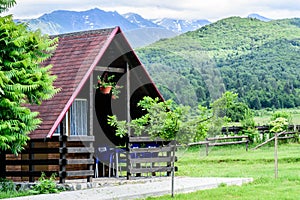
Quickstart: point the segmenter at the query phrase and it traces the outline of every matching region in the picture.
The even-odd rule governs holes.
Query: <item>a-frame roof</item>
[[[44,63],[44,65],[52,64],[54,66],[51,70],[52,74],[56,75],[58,79],[54,82],[54,86],[62,90],[51,99],[43,102],[41,106],[35,106],[31,107],[33,111],[37,111],[41,114],[39,116],[43,121],[39,128],[32,132],[29,136],[33,139],[43,139],[51,137],[53,133],[76,97],[87,80],[111,43],[117,34],[122,34],[120,27],[114,28],[88,31],[59,35],[58,34],[59,41],[58,46],[53,56]],[[123,42],[128,44],[125,38]]]

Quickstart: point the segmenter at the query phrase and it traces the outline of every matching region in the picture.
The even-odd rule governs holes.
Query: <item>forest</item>
[[[136,50],[139,57],[149,72],[154,81],[163,95],[167,99],[172,99],[178,103],[186,105],[195,106],[199,104],[206,105],[220,97],[226,91],[231,91],[237,93],[240,101],[247,104],[251,109],[274,108],[290,108],[300,106],[300,99],[298,98],[300,93],[300,63],[300,18],[276,20],[265,22],[251,18],[230,17],[205,26],[195,31],[189,32],[170,39],[163,39],[153,44]]]

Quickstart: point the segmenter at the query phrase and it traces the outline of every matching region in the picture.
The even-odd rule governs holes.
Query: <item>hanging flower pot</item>
[[[111,92],[112,86],[108,86],[104,87],[103,86],[99,87],[99,88],[101,92],[101,93],[105,94],[109,94]]]
[[[117,86],[115,80],[114,82],[114,77],[116,76],[112,75],[108,76],[106,73],[103,77],[98,76],[97,79],[98,77],[97,85],[95,85],[95,88],[100,90],[100,92],[104,94],[108,94],[112,93],[112,97],[114,98],[118,98],[118,95],[120,91],[118,89],[123,87],[121,86]]]

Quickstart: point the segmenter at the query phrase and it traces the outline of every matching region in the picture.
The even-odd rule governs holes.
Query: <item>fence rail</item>
[[[221,132],[222,134],[227,135],[230,133],[239,134],[239,132],[243,130],[243,127],[239,126],[232,126],[230,127],[222,127]],[[260,133],[269,132],[270,128],[271,127],[266,125],[264,126],[257,126],[255,127]],[[289,125],[287,129],[291,131],[296,132],[294,131],[299,132],[300,130],[300,125]]]
[[[210,137],[205,139],[207,140],[191,143],[189,143],[188,146],[201,145],[205,145],[206,149],[206,156],[208,156],[210,146],[217,146],[232,145],[241,144],[245,144],[246,148],[246,151],[248,151],[249,140],[248,136],[244,135],[239,135],[241,136],[233,136],[215,137]],[[217,141],[219,142],[216,142]]]
[[[143,146],[145,147],[131,148],[128,149],[127,160],[127,179],[131,179],[133,175],[139,176],[142,174],[146,174],[151,173],[153,176],[157,172],[162,173],[166,173],[166,175],[171,175],[173,163],[178,159],[175,157],[176,145],[175,141],[167,141],[160,139],[155,139],[154,141],[149,137],[130,137],[129,140],[128,147],[131,147],[133,145]],[[152,144],[152,146],[147,147],[148,144]],[[157,146],[153,145],[154,142]]]

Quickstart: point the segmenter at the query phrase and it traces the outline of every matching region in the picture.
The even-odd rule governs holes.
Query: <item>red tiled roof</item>
[[[62,90],[51,99],[43,102],[41,106],[32,106],[31,109],[40,113],[39,117],[43,120],[43,122],[38,129],[32,132],[29,136],[33,139],[40,139],[50,137],[59,123],[63,119],[64,115],[90,75],[96,65],[116,34],[121,30],[117,27],[112,29],[106,29],[89,31],[67,34],[59,35],[59,41],[58,46],[53,56],[44,63],[45,66],[49,64],[53,64],[52,74],[57,75],[57,78],[53,85]]]

